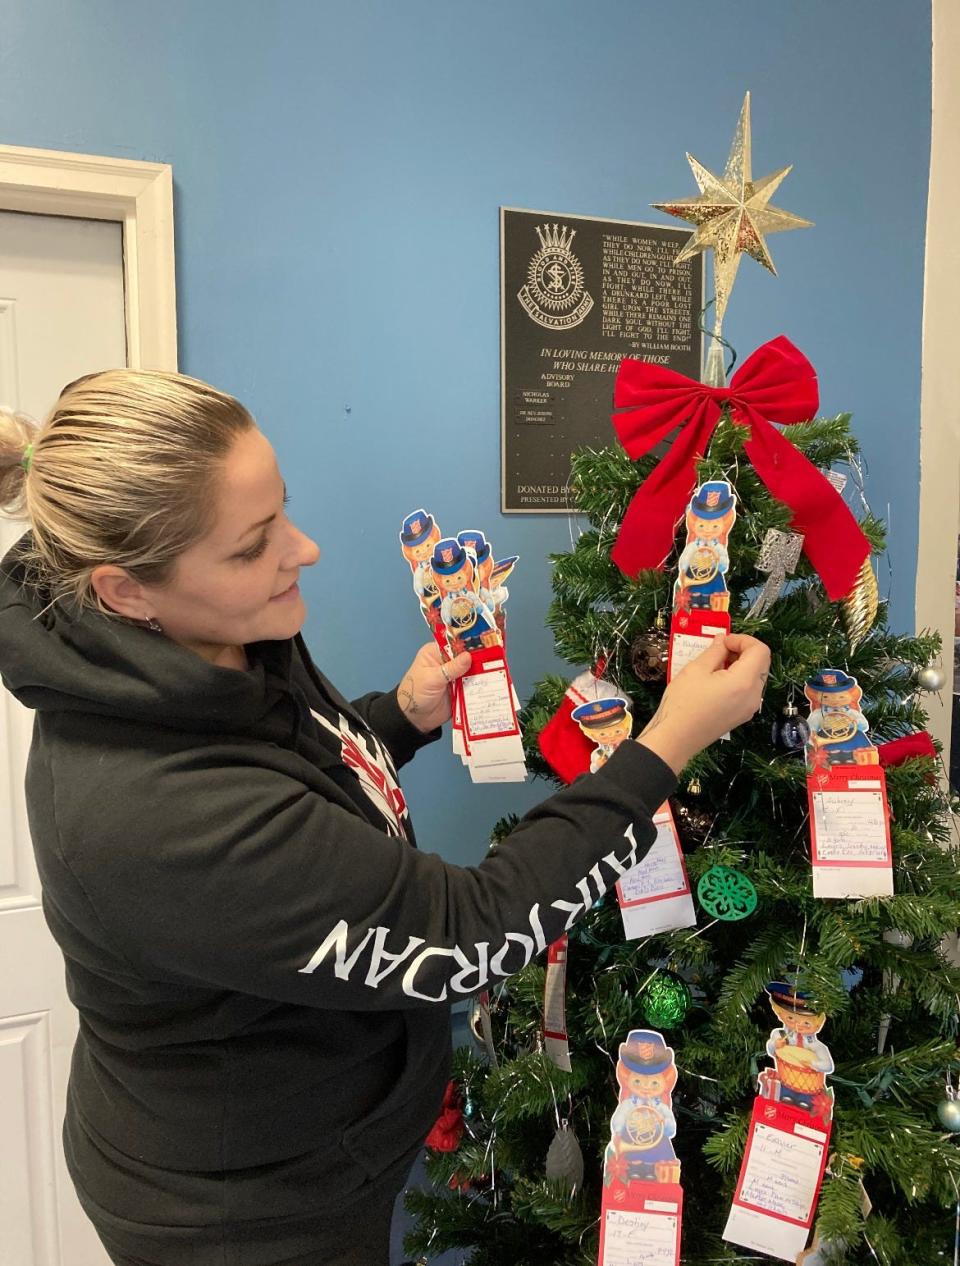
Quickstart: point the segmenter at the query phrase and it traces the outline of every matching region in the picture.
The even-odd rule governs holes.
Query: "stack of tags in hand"
[[[400,533],[401,549],[411,568],[413,586],[423,615],[446,661],[469,650],[473,661],[469,672],[452,684],[453,750],[469,768],[473,782],[506,782],[525,781],[526,769],[517,714],[519,704],[506,659],[504,605],[509,595],[505,584],[518,560],[517,555],[495,562],[490,544],[480,530],[461,531],[456,537],[444,537],[434,517],[422,508],[405,517]]]

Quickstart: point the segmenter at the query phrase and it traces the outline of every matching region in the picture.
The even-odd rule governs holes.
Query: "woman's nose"
[[[303,533],[299,533],[300,538],[300,565],[305,566],[312,566],[319,560],[320,554],[320,550],[318,544]]]
[[[283,570],[293,570],[298,567],[312,566],[317,562],[320,556],[319,545],[294,525],[290,523],[290,533],[288,537],[287,549],[281,565]]]

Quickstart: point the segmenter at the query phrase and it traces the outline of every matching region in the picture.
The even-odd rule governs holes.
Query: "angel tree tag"
[[[703,483],[697,488],[686,509],[686,544],[680,556],[674,590],[667,677],[668,681],[708,646],[713,638],[730,632],[729,599],[725,576],[729,566],[728,542],[736,517],[736,497],[729,483],[721,479]]]
[[[598,1266],[679,1266],[683,1193],[680,1183],[680,1164],[672,1147],[677,1125],[672,1108],[672,1092],[678,1077],[673,1053],[660,1033],[652,1030],[633,1030],[620,1046],[616,1072],[620,1091],[618,1105],[611,1119],[611,1137],[605,1153]]]
[[[665,802],[652,819],[658,832],[645,857],[618,880],[616,888],[626,939],[636,939],[679,928],[695,926],[696,914],[679,838],[669,802]]]
[[[833,1090],[825,1083],[835,1066],[829,1049],[818,1036],[827,1018],[810,996],[787,981],[773,981],[765,987],[772,1008],[781,1025],[771,1031],[766,1049],[775,1064],[759,1073],[759,1095],[755,1101],[737,1187],[724,1232],[726,1240],[793,1263],[805,1247],[814,1216],[827,1159],[833,1112]]]
[[[877,749],[869,737],[867,720],[859,708],[862,692],[855,678],[836,668],[825,668],[805,682],[805,693],[811,705],[807,751],[807,780],[814,896],[821,898],[888,896],[893,894],[891,839],[885,777]]]

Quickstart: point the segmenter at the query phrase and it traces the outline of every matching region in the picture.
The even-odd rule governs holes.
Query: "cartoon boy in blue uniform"
[[[632,718],[627,699],[615,696],[586,702],[573,709],[570,715],[585,736],[598,745],[591,753],[590,772],[595,772],[605,764],[621,742],[630,737],[632,729]]]
[[[436,586],[430,564],[431,555],[436,544],[441,538],[441,532],[433,517],[421,508],[404,519],[400,534],[402,551],[412,570],[413,588],[420,602],[423,614],[429,624],[438,624],[440,619],[440,594]]]
[[[480,597],[494,613],[497,625],[501,632],[505,633],[505,615],[503,608],[510,594],[504,582],[511,574],[519,556],[514,556],[495,562],[490,544],[480,530],[470,529],[458,533],[457,540],[467,551],[475,555]]]
[[[493,612],[478,592],[479,582],[472,556],[456,538],[446,538],[436,542],[430,561],[431,571],[440,596],[440,618],[447,631],[453,650],[473,650],[502,643]]]
[[[634,1180],[678,1183],[680,1167],[671,1141],[676,1133],[676,1122],[672,1109],[672,1092],[677,1080],[673,1051],[667,1047],[661,1034],[651,1030],[633,1030],[620,1046],[616,1074],[621,1089],[619,1103],[611,1119],[611,1138],[605,1153],[605,1182],[609,1182],[618,1174],[625,1183]]]
[[[841,764],[876,764],[880,761],[876,748],[868,736],[869,722],[859,708],[863,693],[855,678],[836,668],[825,668],[805,682],[804,692],[813,707],[809,719],[811,749],[815,753],[822,753],[828,765]]]
[[[729,567],[728,540],[736,515],[736,498],[728,482],[717,480],[704,483],[698,488],[689,504],[686,516],[687,543],[679,559],[679,573],[674,592],[674,610],[686,607],[725,612],[729,607],[729,592],[724,578]]]

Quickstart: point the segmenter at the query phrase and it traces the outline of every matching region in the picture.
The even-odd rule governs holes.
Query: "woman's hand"
[[[694,755],[727,732],[748,720],[759,711],[769,671],[770,652],[767,646],[752,636],[737,634],[715,638],[711,645],[685,667],[668,685],[656,713],[637,740],[661,757],[678,774]]]
[[[398,702],[407,719],[421,732],[428,733],[451,718],[450,684],[467,672],[471,663],[470,652],[463,652],[450,661],[444,661],[438,645],[432,642],[421,647],[397,689]]]

